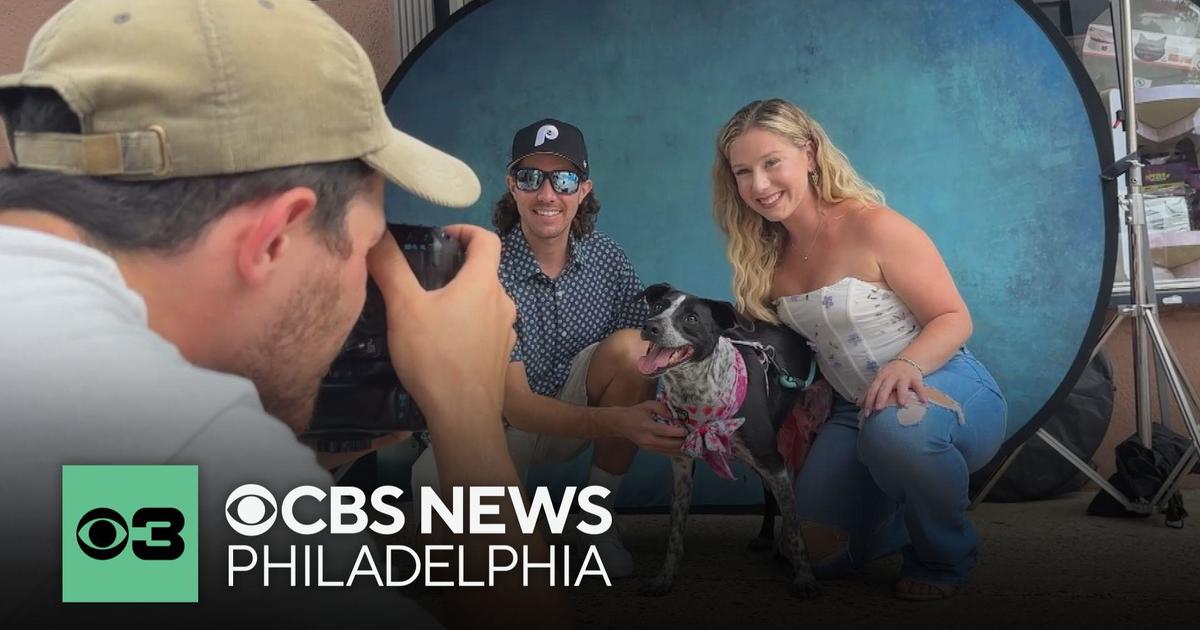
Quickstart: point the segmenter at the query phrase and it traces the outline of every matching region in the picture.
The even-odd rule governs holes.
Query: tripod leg
[[[1133,332],[1134,388],[1136,410],[1137,430],[1142,446],[1149,449],[1151,445],[1152,434],[1151,429],[1153,418],[1151,414],[1150,397],[1151,391],[1149,373],[1150,367],[1148,359],[1151,347],[1148,321],[1150,317],[1147,313],[1148,309],[1139,308],[1133,313],[1134,328]]]
[[[1167,341],[1160,324],[1155,316],[1149,316],[1142,318],[1147,325],[1150,336],[1163,360],[1166,375],[1177,403],[1182,413],[1185,425],[1192,439],[1192,447],[1200,447],[1200,425],[1198,425],[1194,400],[1188,396],[1189,385],[1185,385],[1181,369],[1178,363],[1174,361],[1173,351]]]
[[[1166,368],[1164,364],[1165,357],[1155,352],[1155,388],[1159,405],[1159,416],[1160,422],[1169,427],[1171,426],[1170,399],[1167,393],[1169,383],[1165,375]]]
[[[1191,445],[1172,471],[1167,477],[1161,487],[1152,500],[1152,505],[1160,507],[1166,505],[1169,497],[1173,497],[1183,484],[1184,478],[1200,458],[1200,453],[1195,445]]]
[[[1035,434],[1051,447],[1120,503],[1128,511],[1148,514],[1152,510],[1148,504],[1133,502],[1116,488],[1071,450],[1051,435],[1043,428],[1039,428]]]
[[[1126,316],[1123,312],[1118,311],[1106,324],[1102,331],[1100,336],[1089,358],[1089,361],[1094,359],[1097,354],[1105,347],[1109,339],[1119,326]]]
[[[974,510],[978,505],[984,501],[987,496],[1009,467],[1024,448],[1027,443],[1023,443],[1006,456],[999,468],[994,472],[969,505],[968,510]]]

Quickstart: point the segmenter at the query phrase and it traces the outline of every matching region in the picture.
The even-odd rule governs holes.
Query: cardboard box
[[[1151,32],[1136,29],[1132,31],[1134,44],[1134,62],[1157,66],[1190,70],[1200,57],[1200,39],[1183,36]],[[1112,27],[1099,24],[1090,24],[1086,34],[1082,52],[1084,56],[1115,58],[1116,46]]]
[[[1192,262],[1177,266],[1171,269],[1172,275],[1177,278],[1200,278],[1200,260],[1196,260]]]
[[[1185,231],[1181,232],[1151,232],[1149,236],[1149,242],[1153,264],[1172,270],[1200,260],[1200,231]]]

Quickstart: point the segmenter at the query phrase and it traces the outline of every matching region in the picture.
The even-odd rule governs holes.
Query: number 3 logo
[[[180,534],[184,525],[183,513],[174,508],[154,508],[141,508],[134,513],[132,523],[133,528],[147,528],[151,534],[147,540],[134,540],[132,546],[135,556],[143,560],[174,560],[180,557],[184,550],[184,542]],[[129,528],[121,515],[110,508],[95,508],[84,514],[78,522],[76,536],[79,547],[86,555],[97,560],[107,560],[117,557],[124,549],[130,538]]]

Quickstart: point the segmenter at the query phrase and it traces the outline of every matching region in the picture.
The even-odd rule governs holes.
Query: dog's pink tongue
[[[673,350],[668,348],[659,347],[655,347],[653,351],[639,358],[637,363],[639,371],[646,375],[652,375],[658,370],[669,365],[671,359],[673,355]]]

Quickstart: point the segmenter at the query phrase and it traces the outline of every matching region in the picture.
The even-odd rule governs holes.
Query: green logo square
[[[162,465],[127,466],[123,465],[64,465],[63,469],[62,538],[62,602],[198,602],[198,468],[193,465],[168,466]]]

